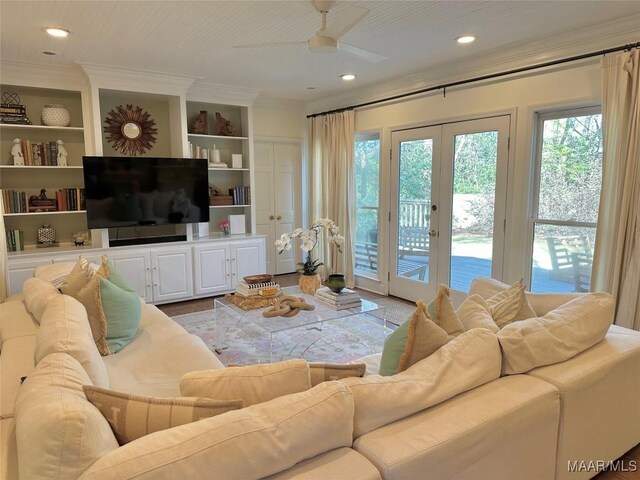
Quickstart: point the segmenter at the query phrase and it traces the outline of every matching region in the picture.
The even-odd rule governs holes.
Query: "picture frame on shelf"
[[[235,235],[246,234],[246,230],[245,215],[241,214],[242,215],[229,215],[230,233],[231,235]]]
[[[232,154],[232,168],[236,169],[240,169],[243,168],[242,159],[242,154]]]

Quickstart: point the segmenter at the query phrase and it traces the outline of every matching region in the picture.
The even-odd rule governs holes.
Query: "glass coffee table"
[[[369,354],[381,352],[386,338],[393,331],[388,327],[384,314],[384,307],[374,302],[362,298],[362,306],[343,310],[336,310],[316,300],[313,295],[303,294],[297,286],[280,289],[282,294],[300,297],[316,308],[312,311],[301,311],[293,317],[281,317],[265,318],[262,314],[265,309],[243,310],[233,304],[223,297],[214,299],[214,315],[216,340],[215,351],[232,360],[226,363],[251,363],[272,362],[295,358],[303,358],[310,361],[337,362],[348,362]]]

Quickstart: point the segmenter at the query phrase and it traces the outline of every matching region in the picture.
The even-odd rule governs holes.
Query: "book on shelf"
[[[22,251],[24,250],[24,236],[22,230],[14,229],[6,230],[7,249],[9,252]]]

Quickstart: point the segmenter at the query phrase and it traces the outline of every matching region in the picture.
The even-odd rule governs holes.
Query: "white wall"
[[[382,185],[383,192],[389,192],[389,171],[390,131],[400,127],[429,125],[455,120],[478,118],[498,113],[512,113],[511,148],[509,167],[509,199],[507,207],[507,224],[504,280],[511,282],[523,276],[528,257],[527,238],[528,212],[532,157],[532,124],[534,112],[573,106],[596,105],[600,103],[600,67],[597,61],[526,75],[511,79],[447,90],[446,97],[439,93],[389,105],[369,108],[355,111],[356,131],[379,130],[381,135]],[[381,211],[389,209],[388,194],[381,196]],[[384,225],[381,235],[387,235],[388,225]]]
[[[305,135],[306,125],[306,118],[303,109],[288,109],[253,106],[253,129],[254,137],[277,137],[302,139]]]

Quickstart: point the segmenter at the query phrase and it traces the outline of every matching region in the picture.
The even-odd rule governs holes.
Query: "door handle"
[[[279,214],[276,218],[277,220],[281,220],[282,218]]]
[[[432,229],[428,232],[429,236],[433,237],[437,236],[437,231],[434,229]]]
[[[269,220],[274,220],[275,216],[274,218],[274,215],[270,215],[269,218]]]

